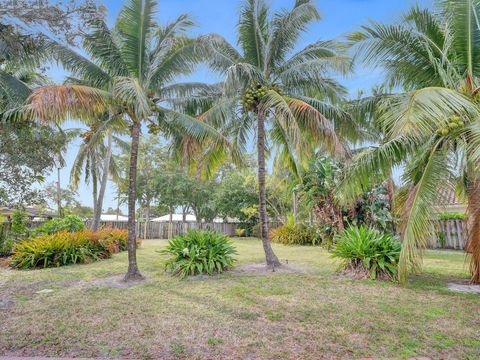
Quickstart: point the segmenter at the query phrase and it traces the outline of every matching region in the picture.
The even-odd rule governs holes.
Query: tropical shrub
[[[10,263],[11,267],[22,269],[56,267],[80,263],[88,263],[102,259],[110,258],[114,253],[126,250],[127,246],[128,233],[126,230],[112,229],[103,229],[97,232],[93,232],[90,230],[84,230],[76,232],[61,231],[53,234],[47,234],[23,241],[15,245],[12,257]]]
[[[15,210],[12,214],[11,228],[11,232],[16,235],[22,235],[26,234],[28,230],[27,226],[28,216],[26,212],[22,210]]]
[[[10,235],[8,230],[8,226],[9,224],[5,222],[0,218],[0,257],[2,257],[11,255],[12,249],[13,249],[14,241],[12,237],[8,235]]]
[[[184,235],[180,235],[169,241],[168,246],[159,253],[171,256],[165,263],[166,270],[179,277],[184,278],[189,275],[204,274],[210,275],[223,272],[232,266],[235,260],[233,257],[237,253],[227,236],[216,232],[193,230]]]
[[[246,233],[246,229],[242,228],[238,228],[234,230],[236,231],[235,232],[236,236],[240,237],[244,237]]]
[[[247,236],[252,236],[256,238],[260,238],[261,237],[261,233],[260,224],[258,223],[252,226],[250,231],[249,232],[247,228]]]
[[[273,242],[282,244],[287,245],[319,245],[323,242],[320,234],[315,227],[304,225],[287,224],[270,230],[270,240]]]
[[[343,265],[346,270],[353,273],[357,276],[373,279],[382,278],[394,279],[397,273],[397,269],[401,248],[400,242],[394,237],[388,234],[382,233],[375,229],[362,226],[358,227],[352,226],[338,235],[336,239],[336,247],[332,252],[332,256],[343,260]]]
[[[53,234],[61,231],[74,232],[79,231],[84,229],[84,224],[83,220],[79,217],[75,215],[68,215],[63,218],[56,218],[49,220],[42,226],[36,229],[35,234]]]

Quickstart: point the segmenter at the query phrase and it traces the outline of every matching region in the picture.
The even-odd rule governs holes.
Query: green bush
[[[28,216],[26,212],[22,210],[14,210],[12,214],[11,231],[13,234],[18,235],[22,235],[26,234],[28,230],[27,226]]]
[[[232,255],[238,254],[227,236],[215,232],[207,231],[193,230],[184,235],[178,236],[169,241],[167,248],[160,251],[161,254],[170,255],[170,258],[165,262],[166,270],[177,276],[183,278],[190,275],[203,274],[207,274],[211,275],[216,272],[220,273],[226,270],[232,266],[235,260]]]
[[[303,225],[288,224],[277,228],[272,229],[270,232],[270,240],[273,242],[282,244],[287,245],[320,245],[322,241],[320,234],[315,227]]]
[[[6,221],[5,223],[0,217],[0,257],[3,257],[10,256],[12,252],[14,243],[15,243],[14,239],[10,236],[8,229],[9,225]]]
[[[445,213],[441,213],[437,215],[439,220],[465,220],[467,219],[467,215],[466,213],[458,212],[447,212]]]
[[[364,226],[358,227],[351,226],[342,233],[339,234],[336,239],[336,247],[332,252],[332,256],[343,260],[345,269],[352,272],[357,276],[368,277],[372,279],[383,278],[393,279],[397,273],[397,269],[401,248],[400,242],[394,237],[388,234],[384,234],[373,228],[368,228]]]
[[[241,237],[245,237],[246,231],[246,229],[240,228],[236,229],[235,228],[235,232],[236,236]]]
[[[13,255],[9,265],[12,267],[22,269],[56,267],[80,263],[89,263],[97,260],[109,258],[112,254],[126,250],[127,245],[128,233],[126,230],[111,229],[103,229],[97,232],[93,232],[90,230],[84,230],[76,232],[63,231],[52,234],[43,235],[29,240],[25,240],[20,243],[15,245]]]
[[[63,231],[72,232],[80,231],[84,229],[84,224],[83,220],[79,217],[74,215],[68,215],[63,218],[56,218],[49,220],[42,226],[36,229],[35,233],[39,235],[40,234],[52,234]]]

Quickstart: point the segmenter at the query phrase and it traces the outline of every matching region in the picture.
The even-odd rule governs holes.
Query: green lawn
[[[460,252],[429,253],[425,261],[424,274],[415,277],[405,289],[392,283],[352,279],[335,273],[337,266],[322,248],[273,246],[282,261],[287,258],[292,267],[304,269],[303,273],[273,273],[266,275],[241,274],[236,272],[210,277],[179,280],[164,273],[160,255],[155,251],[165,245],[165,241],[146,241],[138,252],[141,269],[148,279],[145,283],[131,288],[109,288],[98,286],[98,279],[125,272],[127,253],[118,254],[112,259],[92,264],[33,271],[0,271],[0,299],[14,301],[13,307],[0,311],[0,354],[22,356],[31,355],[128,358],[259,359],[375,358],[404,358],[426,356],[433,358],[479,359],[480,355],[480,295],[452,293],[444,287],[449,281],[465,281],[467,275],[464,257]],[[257,240],[234,240],[238,250],[238,265],[262,262],[262,244]],[[52,293],[36,294],[41,289],[54,289]]]

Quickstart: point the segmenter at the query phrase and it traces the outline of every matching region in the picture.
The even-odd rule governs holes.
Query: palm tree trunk
[[[259,199],[259,208],[260,230],[261,238],[265,254],[267,266],[272,266],[273,270],[277,266],[281,265],[271,246],[268,236],[268,219],[266,207],[266,194],[265,171],[265,115],[259,112],[257,122],[257,144],[258,166]]]
[[[471,282],[473,284],[480,284],[480,180],[477,180],[474,184],[469,194],[468,205],[468,236],[469,236],[466,248],[467,253],[469,253],[471,257],[470,262],[470,267],[472,275]]]
[[[57,202],[58,216],[61,217],[62,217],[61,195],[61,182],[60,184],[61,178],[60,174],[61,168],[59,167],[57,167]]]
[[[125,281],[140,280],[144,278],[141,274],[138,268],[136,256],[136,226],[135,219],[136,189],[137,165],[141,122],[135,119],[131,131],[131,147],[130,158],[129,175],[128,198],[128,246],[127,244],[128,252],[128,270],[124,279]]]
[[[93,208],[93,218],[91,226],[92,231],[93,230],[95,219],[97,216],[98,210],[97,206],[98,200],[97,202],[98,196],[98,188],[97,173],[97,169],[95,168],[95,164],[92,164],[92,176],[91,174],[92,180],[92,188]]]
[[[173,236],[173,209],[170,205],[169,210],[169,222],[168,235],[168,239],[171,239]]]
[[[144,239],[147,239],[148,224],[150,219],[150,201],[147,201],[146,205],[145,214],[144,234]]]
[[[390,211],[393,215],[393,210],[395,190],[395,184],[392,175],[391,170],[388,175],[387,182],[387,191]],[[395,220],[392,220],[392,229],[393,233],[397,233],[396,232]]]
[[[293,202],[292,206],[293,208],[294,224],[297,224],[298,222],[298,212],[297,205],[298,207],[297,200],[297,193],[294,189],[293,193],[293,197],[292,198]]]
[[[102,177],[100,181],[100,189],[97,200],[96,205],[96,214],[94,214],[94,219],[92,227],[92,231],[96,231],[100,228],[101,213],[102,213],[104,197],[108,180],[109,169],[112,155],[112,136],[110,130],[107,135],[107,152],[104,161],[103,168]]]

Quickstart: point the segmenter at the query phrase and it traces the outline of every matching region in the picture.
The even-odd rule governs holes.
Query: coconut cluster
[[[267,86],[259,84],[253,84],[246,90],[241,101],[240,101],[243,108],[245,112],[255,111],[260,103],[264,97],[268,92],[268,91],[273,90],[280,93],[279,87],[275,85],[273,86]]]
[[[441,136],[446,136],[463,125],[464,123],[460,116],[456,115],[453,115],[448,118],[448,124],[442,127],[437,130],[437,134]]]

